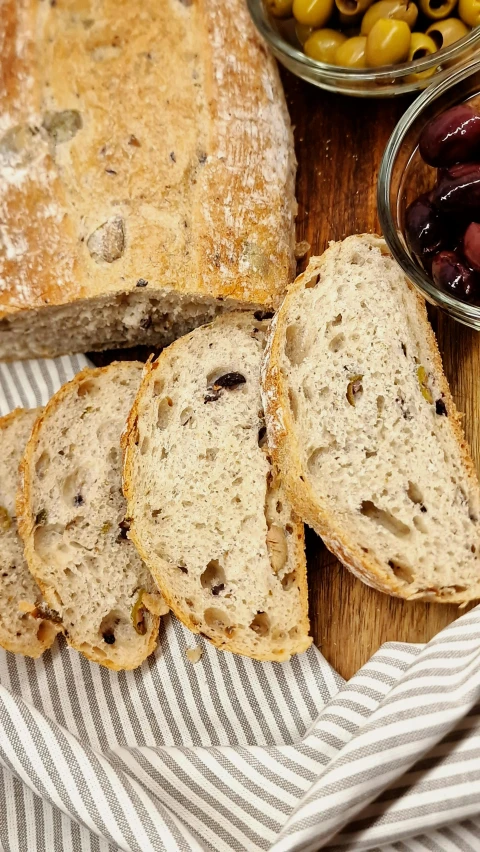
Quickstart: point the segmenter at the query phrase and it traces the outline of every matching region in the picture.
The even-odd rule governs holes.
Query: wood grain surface
[[[299,206],[297,225],[297,241],[306,240],[311,246],[310,254],[319,254],[325,249],[329,240],[337,240],[357,232],[379,231],[376,209],[376,183],[379,164],[390,133],[410,102],[407,98],[391,100],[368,100],[348,98],[319,90],[283,71],[282,77],[295,133],[298,168],[297,195]],[[399,601],[368,588],[341,566],[312,531],[307,530],[307,552],[311,621],[314,640],[326,658],[344,678],[350,678],[385,641],[425,642],[462,613],[457,607]],[[447,374],[458,409],[465,413],[465,430],[478,466],[480,459],[480,431],[477,427],[475,412],[480,410],[480,335],[455,323],[439,312],[431,310],[430,317],[438,338]],[[120,357],[145,359],[147,350],[127,350],[90,355],[95,364],[103,364]]]

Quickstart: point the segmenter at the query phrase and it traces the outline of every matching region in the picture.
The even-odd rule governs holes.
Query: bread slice
[[[381,238],[362,234],[331,245],[322,257],[312,259],[308,268],[292,286],[272,325],[263,377],[264,395],[269,444],[295,511],[322,536],[327,547],[360,579],[381,591],[404,598],[460,603],[480,597],[479,484],[442,367],[435,338],[427,319],[425,305],[389,255]]]
[[[189,629],[206,637],[219,648],[262,660],[284,660],[310,646],[303,526],[291,511],[264,446],[265,429],[260,396],[260,367],[267,324],[251,315],[225,316],[172,344],[155,362],[149,364],[130,416],[123,441],[125,450],[124,485],[131,525],[129,534],[150,569],[168,605]]]
[[[53,396],[35,425],[22,462],[23,486],[17,501],[20,532],[24,540],[27,561],[49,605],[60,614],[68,642],[87,657],[112,669],[131,669],[140,665],[156,646],[160,615],[168,611],[148,572],[127,537],[124,500],[121,487],[121,460],[120,437],[141,379],[142,364],[124,361],[101,369],[85,369]]]
[[[15,498],[19,480],[18,467],[33,425],[41,409],[29,410],[17,409],[0,419],[0,646],[9,651],[36,658],[51,646],[60,627],[54,613],[49,613],[41,597],[40,590],[31,575],[24,557],[23,544],[18,534],[16,519]]]
[[[25,0],[3,4],[0,19],[0,225],[0,359],[39,357],[144,344],[162,346],[223,311],[277,304],[294,273],[295,161],[290,123],[276,64],[253,27],[245,0],[145,0],[140,4],[109,0],[53,3]]]

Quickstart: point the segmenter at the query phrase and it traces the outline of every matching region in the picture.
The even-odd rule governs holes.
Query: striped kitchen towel
[[[480,852],[480,610],[477,606],[424,646],[390,643],[382,647],[351,681],[344,683],[315,648],[287,663],[259,663],[220,652],[188,631],[171,616],[163,619],[157,652],[134,672],[113,672],[91,663],[68,647],[61,638],[38,662],[0,651],[0,848],[6,852],[158,852],[219,852],[371,850],[378,852]],[[87,362],[80,357],[0,365],[0,415],[19,405],[31,407],[45,403],[50,395]],[[199,644],[203,653],[196,665],[187,660],[185,650]]]

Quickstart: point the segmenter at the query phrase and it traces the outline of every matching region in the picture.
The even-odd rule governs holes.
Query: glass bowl
[[[298,41],[294,47],[295,34],[289,30],[289,23],[275,18],[269,14],[263,0],[247,0],[250,13],[257,28],[268,44],[275,57],[290,71],[301,78],[317,86],[334,92],[363,97],[385,97],[403,94],[424,89],[431,84],[441,81],[454,70],[474,60],[480,48],[480,27],[473,30],[465,37],[422,60],[374,69],[353,69],[343,68],[319,62],[308,57],[304,54]],[[433,68],[437,70],[428,78],[412,79],[412,75],[428,71]]]
[[[407,246],[404,227],[405,211],[409,203],[422,193],[432,188],[436,178],[436,170],[424,163],[419,154],[418,144],[421,131],[429,120],[453,106],[469,101],[480,113],[480,61],[457,71],[450,77],[430,87],[414,101],[397,125],[386,147],[378,175],[377,198],[378,214],[383,235],[392,254],[409,279],[420,291],[426,300],[442,309],[458,321],[480,331],[480,306],[466,303],[438,289],[432,280]]]

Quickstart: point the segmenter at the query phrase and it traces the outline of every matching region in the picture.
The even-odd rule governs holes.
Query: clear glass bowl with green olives
[[[246,0],[253,20],[278,60],[294,74],[322,88],[350,95],[369,97],[382,97],[414,92],[443,79],[454,71],[474,61],[480,49],[480,0]]]
[[[459,322],[480,331],[480,255],[479,224],[468,225],[479,220],[478,194],[480,166],[480,60],[468,67],[457,70],[448,78],[422,92],[402,116],[388,142],[380,167],[377,189],[377,207],[381,229],[391,253],[408,278],[429,302],[439,307]],[[439,264],[463,252],[470,280],[457,274],[446,281]],[[450,187],[445,193],[444,182],[454,173],[459,174],[462,199]],[[477,256],[472,258],[466,235],[475,230]],[[476,167],[475,184],[465,179],[465,171]],[[449,209],[438,205],[435,192],[450,204]],[[431,203],[430,210],[422,217],[420,207]],[[434,246],[434,229],[438,226],[438,247]],[[458,165],[446,166],[447,161]]]

